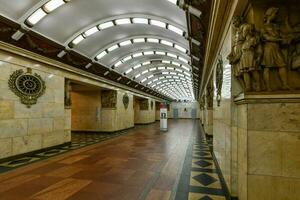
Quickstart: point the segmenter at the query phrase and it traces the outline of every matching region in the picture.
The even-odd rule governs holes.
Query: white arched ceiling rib
[[[144,35],[146,36],[136,36],[123,39],[109,44],[97,51],[97,52],[94,56],[97,60],[101,60],[102,58],[115,50],[129,45],[134,46],[134,44],[140,44],[142,43],[146,45],[149,44],[162,45],[175,50],[179,52],[187,54],[188,52],[187,47],[184,47],[184,45],[170,40],[160,36],[150,36]]]
[[[158,63],[157,60],[154,60],[154,64],[153,61],[150,60],[136,65],[130,68],[123,72],[123,74],[129,76],[133,78],[134,77],[138,74],[141,73],[142,75],[147,73],[148,72],[161,71],[170,70],[175,71],[181,73],[187,72],[187,73],[191,74],[191,70],[189,68],[185,67],[184,68],[180,66],[172,64],[167,64],[167,66],[162,62],[164,61],[159,61],[162,63]],[[134,74],[136,75],[133,75]]]
[[[115,16],[109,18],[103,19],[102,19],[80,30],[67,39],[67,40],[64,45],[72,47],[78,44],[83,41],[90,36],[97,33],[100,33],[105,30],[112,27],[124,25],[147,26],[152,26],[162,28],[173,32],[177,34],[181,37],[185,37],[187,32],[184,28],[178,24],[173,24],[168,20],[156,16],[136,14],[125,14],[127,15]]]
[[[183,65],[189,65],[190,67],[190,63],[189,58],[185,58],[181,56],[179,56],[175,53],[165,51],[155,50],[148,50],[146,51],[140,51],[133,53],[128,54],[125,56],[119,59],[113,64],[110,66],[116,68],[120,66],[127,65],[133,65],[132,61],[133,62],[137,60],[145,60],[145,58],[147,58],[153,60],[171,60],[171,61],[180,63]]]
[[[178,73],[183,73],[187,76],[189,77],[191,76],[190,72],[184,71],[184,72],[180,69],[172,67],[154,67],[149,69],[145,69],[142,71],[137,72],[130,78],[135,79],[139,78],[140,80],[144,80],[146,78],[146,80],[151,79],[154,75],[156,73],[162,73],[164,75],[177,75]],[[160,69],[160,68],[164,68],[165,69]],[[144,81],[141,81],[142,84]],[[178,71],[179,69],[180,71]]]
[[[182,76],[177,75],[179,74],[172,74],[168,73],[168,74],[159,73],[157,74],[152,74],[154,75],[150,78],[146,78],[146,80],[142,83],[145,85],[151,85],[153,83],[157,83],[157,81],[164,81],[166,79],[175,80],[173,81],[177,80],[180,80],[188,82],[186,83],[190,83],[192,84],[191,78],[187,76],[182,75]]]

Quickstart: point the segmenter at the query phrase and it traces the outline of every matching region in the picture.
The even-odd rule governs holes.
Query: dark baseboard
[[[105,133],[110,134],[120,132],[126,131],[134,128],[134,126],[124,129],[122,129],[114,131],[97,131],[81,130],[73,130],[70,132],[75,133],[86,133],[97,134],[102,133],[107,134]]]
[[[238,200],[238,197],[231,197],[231,200]]]
[[[155,120],[154,122],[142,123],[135,123],[135,125],[148,125],[158,122]]]
[[[57,145],[50,147],[45,148],[33,151],[28,152],[21,154],[16,155],[5,158],[0,159],[0,163],[7,162],[13,160],[19,159],[23,157],[30,156],[34,154],[37,154],[47,151],[57,148],[60,148],[71,144],[71,142],[66,142],[68,143],[62,143],[64,144]]]

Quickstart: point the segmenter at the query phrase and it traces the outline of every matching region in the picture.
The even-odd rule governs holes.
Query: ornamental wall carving
[[[300,19],[299,10],[282,6],[266,7],[270,5],[257,4],[254,3],[249,11],[250,14],[244,16],[244,20],[241,16],[235,16],[232,21],[233,36],[232,41],[232,47],[231,52],[227,58],[232,66],[232,72],[243,88],[245,92],[273,92],[284,91],[291,92],[300,90]]]
[[[11,91],[20,98],[21,103],[26,105],[29,108],[33,105],[37,103],[38,98],[42,96],[45,93],[46,87],[45,83],[41,76],[36,73],[32,74],[32,70],[29,68],[27,68],[27,72],[25,72],[21,69],[16,71],[11,74],[8,83],[8,85]]]
[[[102,108],[116,108],[117,102],[117,91],[108,90],[105,90],[101,91],[101,103]]]
[[[144,100],[139,100],[140,110],[149,110],[149,103],[148,99]]]

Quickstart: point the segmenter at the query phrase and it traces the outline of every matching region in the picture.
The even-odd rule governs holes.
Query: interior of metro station
[[[300,200],[300,2],[295,0],[23,0],[0,0],[0,200],[206,200]]]

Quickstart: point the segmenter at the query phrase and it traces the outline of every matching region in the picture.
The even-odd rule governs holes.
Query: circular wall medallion
[[[129,104],[129,96],[126,94],[124,94],[123,97],[123,102],[125,109],[127,109]]]
[[[33,76],[31,73],[31,69],[28,69],[26,73],[21,69],[16,71],[12,73],[8,82],[9,87],[16,95],[20,97],[21,102],[29,107],[32,105],[36,104],[38,98],[44,94],[46,88],[45,83],[42,79],[41,76],[35,73]]]

